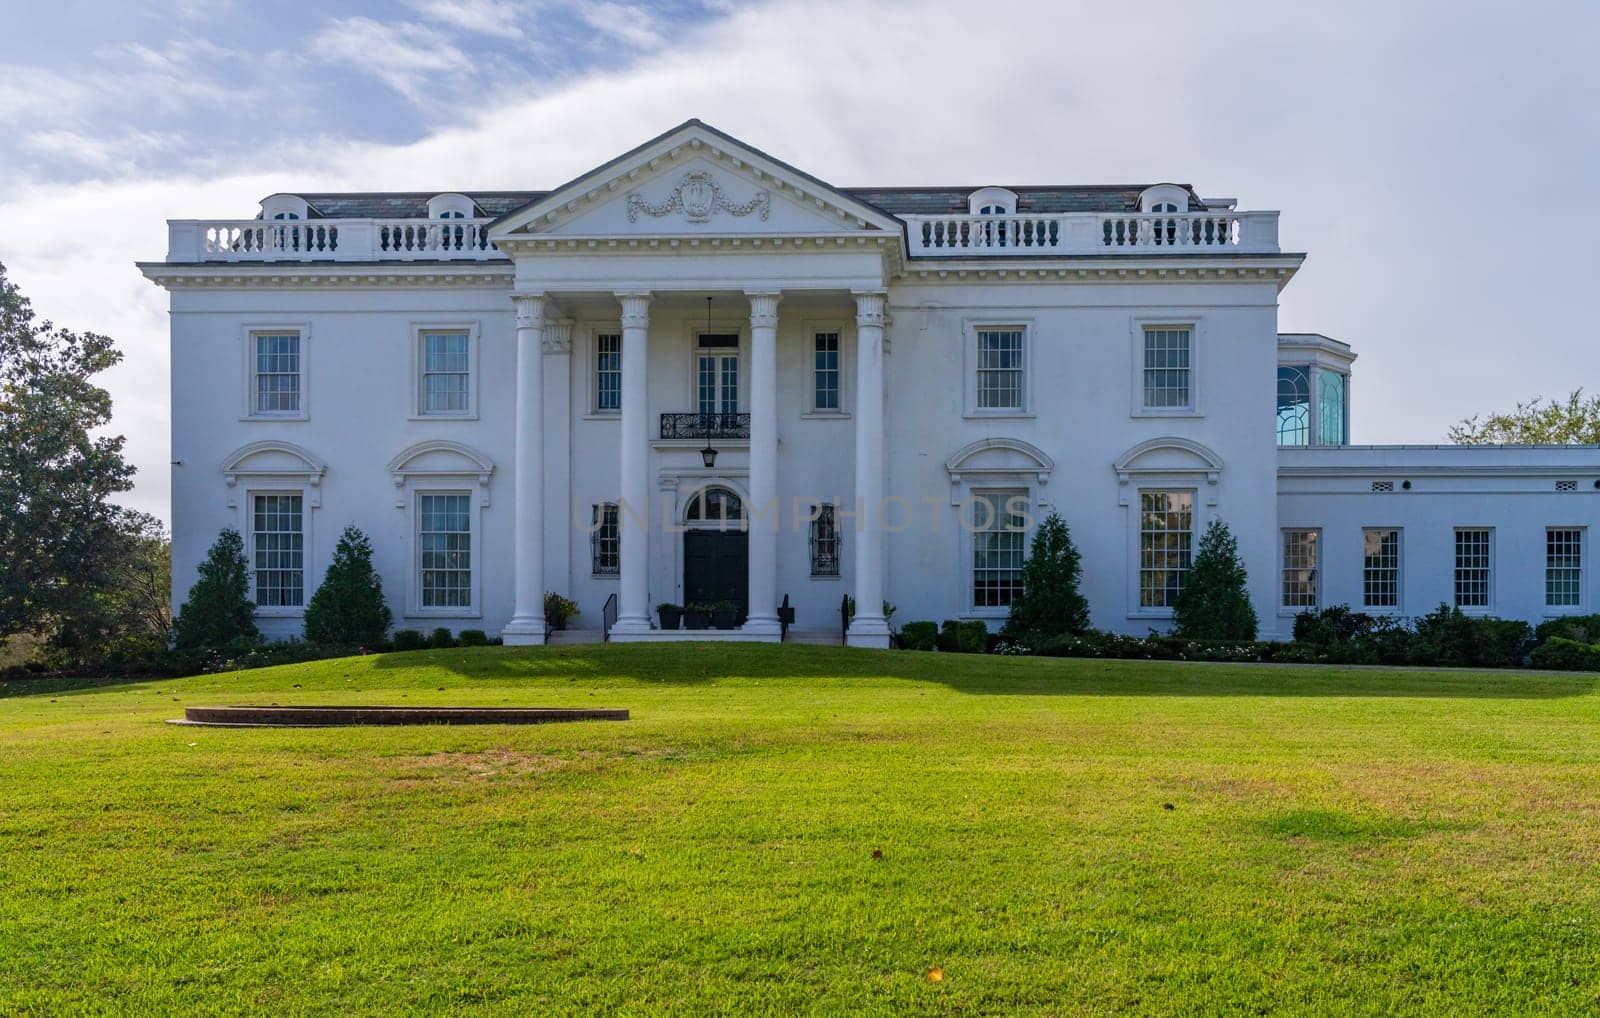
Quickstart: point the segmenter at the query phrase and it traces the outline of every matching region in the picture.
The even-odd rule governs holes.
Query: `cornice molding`
[[[381,265],[308,267],[277,264],[248,265],[225,263],[140,263],[141,273],[155,284],[169,290],[241,288],[262,289],[291,288],[393,288],[400,287],[509,288],[515,281],[514,271],[509,262],[498,265],[429,266],[424,269],[402,263]]]

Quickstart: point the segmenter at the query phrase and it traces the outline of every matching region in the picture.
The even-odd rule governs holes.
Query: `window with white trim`
[[[421,345],[420,414],[430,416],[459,416],[471,413],[471,340],[468,331],[422,331],[420,339]]]
[[[1584,528],[1552,527],[1546,530],[1546,606],[1554,608],[1573,608],[1582,606],[1582,561]]]
[[[251,542],[254,583],[254,601],[258,608],[275,608],[302,607],[304,603],[304,535],[303,494],[297,493],[255,493],[251,499]]]
[[[976,405],[981,410],[1024,410],[1024,330],[1020,328],[981,327],[976,329],[977,353]]]
[[[1192,329],[1188,327],[1145,327],[1143,331],[1143,409],[1150,411],[1187,410],[1193,408],[1192,363]]]
[[[1364,608],[1394,609],[1400,606],[1401,547],[1401,530],[1397,528],[1365,528],[1363,532],[1363,562],[1362,583]]]
[[[814,508],[810,525],[810,575],[814,577],[838,577],[840,573],[840,542],[837,527],[835,505],[822,503]]]
[[[252,367],[252,413],[261,416],[283,415],[299,415],[302,411],[302,380],[301,335],[293,330],[251,333]]]
[[[621,403],[622,368],[621,333],[596,333],[595,340],[595,363],[594,408],[596,413],[620,413]]]
[[[813,379],[812,410],[822,412],[835,412],[841,410],[840,393],[840,333],[836,331],[818,331],[813,334]]]
[[[1139,606],[1143,609],[1170,609],[1183,589],[1191,561],[1194,522],[1193,492],[1148,490],[1139,492],[1140,516],[1139,547]]]
[[[1318,606],[1320,532],[1316,529],[1286,528],[1282,533],[1281,605],[1286,608],[1315,610]]]
[[[1492,581],[1492,528],[1457,528],[1454,533],[1454,590],[1455,606],[1463,608],[1487,608],[1491,605]]]
[[[1022,568],[1025,557],[1025,544],[1028,515],[1028,493],[1024,490],[974,491],[973,514],[973,607],[978,608],[1004,608],[1022,592]]]
[[[592,574],[596,576],[614,576],[620,574],[620,534],[618,504],[609,502],[592,505],[591,520],[591,544]]]
[[[418,556],[420,603],[426,609],[471,607],[472,602],[472,550],[471,497],[465,492],[424,492],[418,494]]]

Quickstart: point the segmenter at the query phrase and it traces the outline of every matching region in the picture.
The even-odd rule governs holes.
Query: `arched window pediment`
[[[429,440],[410,446],[394,457],[387,466],[397,491],[403,493],[396,501],[397,507],[405,508],[403,492],[407,482],[413,479],[464,480],[476,482],[480,493],[480,506],[489,506],[489,483],[495,468],[493,461],[480,451],[461,443],[442,440]]]
[[[1047,482],[1054,467],[1053,461],[1043,450],[1023,440],[1003,437],[988,437],[968,444],[950,456],[945,463],[946,470],[953,475],[967,475],[1005,473],[1014,474],[1035,474],[1041,483]]]
[[[1216,491],[1224,465],[1221,457],[1208,447],[1194,440],[1173,436],[1163,436],[1141,442],[1125,452],[1114,461],[1113,466],[1123,493],[1122,504],[1128,504],[1127,491],[1138,477],[1180,478],[1196,483],[1205,482],[1207,504],[1215,505]]]
[[[233,492],[241,480],[262,479],[300,481],[312,490],[310,505],[314,508],[320,504],[317,490],[327,470],[326,464],[308,450],[295,444],[278,440],[263,440],[245,445],[226,457],[221,467],[225,482],[230,491],[228,504],[232,507],[235,503]]]

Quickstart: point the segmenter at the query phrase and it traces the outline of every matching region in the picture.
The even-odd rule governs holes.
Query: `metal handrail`
[[[611,593],[603,605],[602,613],[603,631],[603,642],[609,642],[609,633],[618,616],[618,599],[616,593]]]
[[[848,631],[850,623],[850,607],[851,597],[847,593],[842,599],[840,608],[841,622],[841,643],[848,645]]]
[[[750,438],[750,413],[661,413],[660,418],[660,438],[664,439]]]
[[[778,616],[780,624],[780,642],[785,641],[788,630],[794,619],[794,610],[790,604],[790,596],[786,593],[781,604],[778,609]]]

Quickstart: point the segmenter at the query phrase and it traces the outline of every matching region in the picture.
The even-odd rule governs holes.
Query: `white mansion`
[[[1033,524],[1053,508],[1072,526],[1096,627],[1135,633],[1163,627],[1203,527],[1220,517],[1237,535],[1265,636],[1286,635],[1295,612],[1337,602],[1370,612],[1418,615],[1440,604],[1532,620],[1591,609],[1597,573],[1587,536],[1600,511],[1600,451],[1592,447],[1350,446],[1350,346],[1315,334],[1279,334],[1276,301],[1305,258],[1279,249],[1278,217],[1179,185],[836,188],[693,119],[550,192],[275,194],[248,220],[171,220],[167,259],[140,268],[171,294],[174,599],[180,603],[207,548],[225,526],[244,534],[264,632],[292,636],[347,523],[370,535],[399,628],[480,628],[516,644],[545,641],[544,592],[560,592],[580,604],[579,626],[621,639],[778,639],[785,601],[799,629],[839,631],[844,594],[855,598],[849,643],[886,646],[885,601],[906,619],[1004,618]],[[658,602],[737,605],[738,628],[690,632]]]

